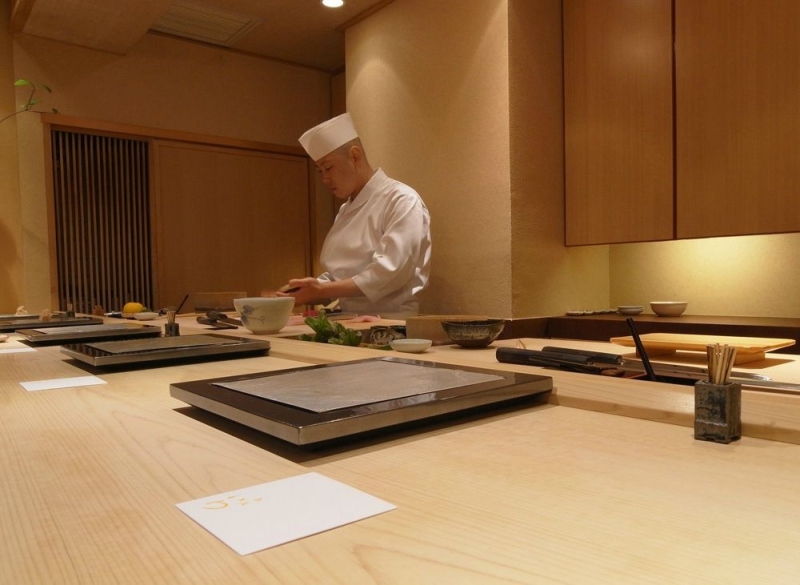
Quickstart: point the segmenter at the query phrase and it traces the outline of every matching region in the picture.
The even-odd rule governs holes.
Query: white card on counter
[[[0,354],[8,354],[15,353],[32,352],[37,350],[22,343],[18,340],[10,337],[7,341],[0,343]]]
[[[394,505],[337,481],[313,472],[182,503],[175,506],[239,554],[246,555],[331,529],[395,509]]]
[[[20,382],[21,386],[28,391],[35,391],[86,386],[105,384],[107,382],[96,376],[82,376],[77,377],[54,379],[24,382]]]

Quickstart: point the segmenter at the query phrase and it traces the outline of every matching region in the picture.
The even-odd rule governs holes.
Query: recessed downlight
[[[343,0],[322,0],[322,4],[327,7],[334,8],[340,7],[343,6],[344,2]]]

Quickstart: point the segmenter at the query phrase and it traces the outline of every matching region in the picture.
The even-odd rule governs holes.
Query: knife
[[[597,365],[592,362],[590,357],[585,355],[577,355],[569,353],[551,352],[513,348],[500,347],[496,351],[496,358],[499,362],[546,367],[554,367],[565,370],[586,373],[599,374],[607,370],[618,369],[610,365]]]
[[[209,325],[218,329],[234,329],[243,324],[239,320],[227,317],[224,313],[212,310],[207,312],[205,316],[198,316],[196,319],[198,323]]]
[[[621,355],[611,353],[599,352],[551,346],[544,346],[541,351],[548,352],[556,352],[558,353],[585,356],[589,357],[591,362],[598,363],[605,363],[619,365],[623,363],[623,359]]]

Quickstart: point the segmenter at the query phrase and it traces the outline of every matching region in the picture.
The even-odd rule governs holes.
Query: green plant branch
[[[30,92],[26,101],[20,106],[18,110],[1,118],[0,119],[0,123],[15,116],[25,112],[34,111],[33,108],[42,101],[35,98],[36,91],[40,89],[47,91],[48,93],[52,93],[52,89],[47,85],[42,83],[36,84],[28,80],[23,79],[19,79],[14,82],[15,87],[30,87]],[[51,108],[51,113],[59,113],[55,108]]]

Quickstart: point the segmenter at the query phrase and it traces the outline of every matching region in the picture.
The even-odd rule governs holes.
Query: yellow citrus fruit
[[[138,313],[144,311],[144,307],[141,303],[135,302],[129,302],[124,305],[122,311],[124,313]]]

